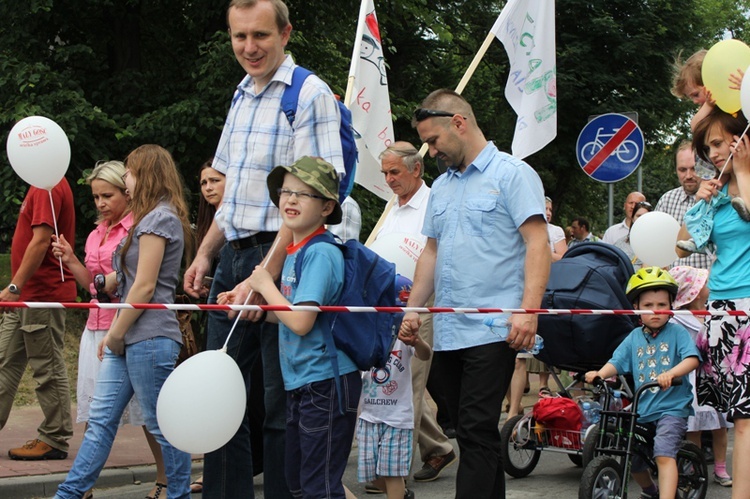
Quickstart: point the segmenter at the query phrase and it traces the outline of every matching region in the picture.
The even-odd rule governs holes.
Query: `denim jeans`
[[[271,499],[291,498],[284,473],[285,425],[286,402],[278,350],[278,326],[270,323],[256,323],[240,319],[227,346],[227,353],[235,359],[244,377],[249,399],[252,367],[262,354],[265,414],[263,429],[264,455],[264,497]],[[249,419],[247,413],[238,431],[224,447],[205,455],[203,499],[237,499],[254,497]],[[270,248],[271,244],[237,250],[226,244],[222,250],[209,297],[209,303],[215,303],[220,292],[232,289],[251,274]],[[209,312],[207,333],[207,349],[217,349],[223,346],[234,322],[225,312]]]
[[[173,340],[165,337],[155,337],[125,347],[125,356],[115,355],[107,348],[100,370],[90,411],[90,417],[85,435],[72,467],[64,483],[60,485],[55,497],[66,499],[80,498],[88,490],[93,487],[110,453],[123,411],[135,393],[141,405],[147,429],[160,444],[168,480],[167,497],[177,499],[190,497],[191,455],[173,447],[163,436],[157,424],[156,405],[160,389],[173,369],[181,346]]]
[[[295,498],[316,499],[322,498],[345,499],[345,494],[342,479],[351,450],[357,417],[357,410],[362,388],[361,374],[357,371],[340,376],[344,412],[340,411],[334,378],[311,383],[294,390],[287,392],[287,450],[286,473],[289,486]]]

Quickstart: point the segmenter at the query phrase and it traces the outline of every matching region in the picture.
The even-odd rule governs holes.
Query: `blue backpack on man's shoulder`
[[[385,367],[389,357],[401,323],[403,313],[352,313],[346,312],[340,313],[324,312],[319,314],[324,323],[324,331],[332,333],[325,335],[326,349],[334,370],[340,409],[343,413],[342,397],[336,349],[340,349],[349,356],[360,370],[366,371],[374,367]],[[353,306],[378,306],[391,307],[396,306],[396,293],[394,284],[396,275],[394,264],[385,260],[356,240],[350,240],[345,243],[337,242],[331,233],[327,232],[314,237],[300,250],[295,263],[295,274],[298,283],[301,278],[301,268],[305,252],[311,245],[323,242],[336,245],[343,253],[345,269],[342,293],[336,305]]]
[[[339,201],[342,202],[350,194],[353,187],[358,157],[351,112],[338,98],[337,101],[341,117],[340,128],[340,135],[345,171],[345,176],[340,180],[339,195]],[[297,65],[293,72],[291,85],[287,86],[282,96],[281,107],[293,129],[298,105],[299,95],[303,84],[307,77],[313,74],[310,70]]]

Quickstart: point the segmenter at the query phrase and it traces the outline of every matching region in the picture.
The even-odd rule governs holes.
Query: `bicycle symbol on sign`
[[[586,143],[581,150],[581,157],[586,164],[604,147],[608,139],[612,138],[621,128],[616,128],[612,129],[612,133],[607,134],[603,132],[604,128],[601,127],[597,129],[596,135],[593,141]],[[619,160],[623,163],[630,163],[637,160],[639,156],[639,147],[637,143],[631,140],[624,140],[609,156],[616,155]]]

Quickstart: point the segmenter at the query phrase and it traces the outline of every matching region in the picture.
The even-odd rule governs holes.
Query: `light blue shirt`
[[[531,217],[537,215],[545,219],[545,206],[543,186],[536,172],[526,163],[498,150],[491,141],[463,173],[451,168],[433,182],[422,234],[437,240],[437,258],[434,277],[435,291],[435,307],[475,307],[520,308],[524,288],[526,248],[518,228]],[[462,349],[501,341],[483,322],[486,314],[457,314],[447,313],[434,315],[434,349],[438,351]]]
[[[643,331],[642,327],[635,328],[616,349],[609,363],[616,367],[618,374],[632,373],[636,389],[645,383],[656,380],[659,375],[667,371],[689,357],[701,358],[697,348],[689,333],[683,326],[668,322],[655,338]],[[682,384],[663,391],[658,388],[647,391],[641,395],[638,410],[640,422],[651,422],[659,420],[662,416],[667,415],[686,418],[693,414],[692,404],[693,400],[692,386],[688,376],[684,376]]]
[[[277,165],[290,165],[296,160],[306,155],[322,157],[334,165],[339,173],[344,172],[340,135],[340,115],[335,98],[328,86],[314,74],[306,78],[300,91],[293,131],[281,107],[281,99],[285,89],[291,84],[295,64],[289,55],[274,74],[271,80],[259,93],[255,91],[253,79],[248,75],[240,83],[234,95],[212,165],[214,169],[226,175],[226,182],[220,225],[228,241],[241,239],[262,231],[278,231],[281,225],[281,218],[277,207],[271,202],[266,183],[267,174]]]
[[[709,239],[716,244],[716,258],[711,269],[708,285],[710,290],[709,296],[710,300],[719,299],[737,299],[750,297],[750,279],[748,279],[747,272],[750,267],[750,224],[742,220],[729,202],[718,207],[714,216],[713,228]],[[721,190],[726,194],[727,186]]]
[[[333,305],[337,303],[343,288],[344,274],[344,260],[342,251],[336,246],[325,243],[317,243],[306,250],[301,268],[302,276],[298,283],[295,273],[295,263],[300,250],[287,257],[283,266],[280,291],[294,305],[309,301],[319,305]],[[327,353],[322,327],[321,314],[319,314],[311,331],[304,336],[297,335],[283,324],[279,322],[279,351],[282,374],[286,391],[290,391],[313,382],[334,378],[331,361]],[[343,351],[337,350],[340,376],[357,370],[356,365]]]

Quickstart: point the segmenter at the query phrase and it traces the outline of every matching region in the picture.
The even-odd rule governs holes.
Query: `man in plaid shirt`
[[[340,175],[345,173],[339,133],[340,117],[336,100],[329,87],[315,75],[308,76],[300,90],[295,122],[292,129],[281,107],[281,99],[285,89],[291,84],[295,63],[284,51],[292,30],[288,9],[282,0],[230,0],[227,17],[232,48],[238,62],[247,73],[235,91],[212,167],[227,176],[223,203],[184,278],[184,289],[195,298],[205,292],[203,278],[210,273],[212,262],[220,256],[208,297],[208,303],[216,303],[219,293],[232,290],[251,274],[256,265],[263,265],[275,278],[279,278],[286,253],[285,248],[292,240],[291,230],[282,226],[279,210],[271,201],[266,184],[267,175],[276,165],[288,165],[303,156],[318,156],[333,164]],[[263,430],[264,497],[292,498],[284,475],[285,424],[286,396],[279,364],[278,331],[276,324],[257,322],[261,314],[250,312],[248,321],[240,321],[227,346],[227,353],[236,360],[244,376],[249,394],[250,372],[258,357],[262,356],[265,411]],[[249,422],[246,414],[240,429],[224,447],[205,455],[203,497],[207,499],[253,498],[253,480]],[[209,312],[206,349],[222,348],[234,322],[224,312]],[[258,304],[263,298],[257,293],[250,298],[250,304]]]
[[[683,141],[680,145],[676,154],[676,171],[680,187],[668,191],[662,195],[657,204],[655,210],[667,213],[675,218],[682,225],[685,214],[696,202],[695,196],[701,184],[701,178],[697,176],[695,169],[695,154],[689,141]],[[713,256],[705,253],[694,253],[689,256],[675,261],[672,266],[690,266],[700,268],[709,269],[713,260]]]

